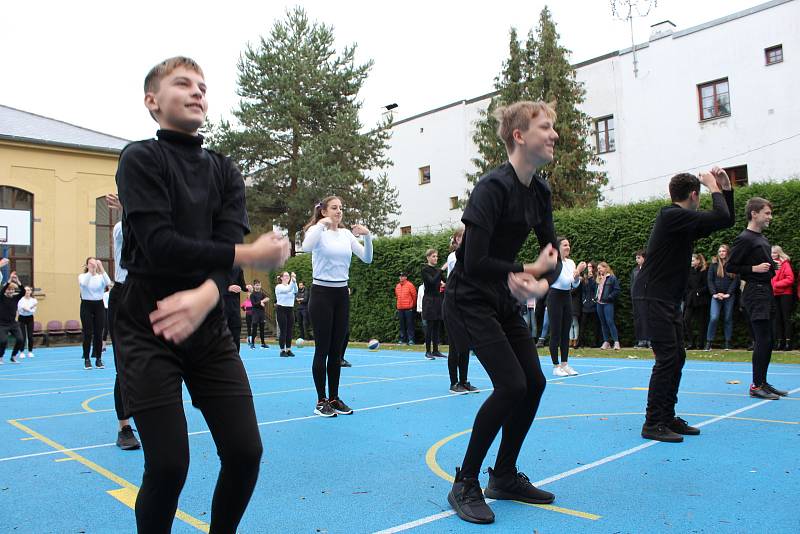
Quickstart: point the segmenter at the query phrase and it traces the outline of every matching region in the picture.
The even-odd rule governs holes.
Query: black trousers
[[[546,309],[546,297],[537,300],[534,314],[536,323],[536,330],[538,338],[542,339],[542,334],[544,323],[544,316]]]
[[[95,301],[82,299],[80,307],[80,319],[82,324],[83,336],[83,358],[87,360],[90,356],[90,346],[91,348],[91,357],[96,358],[100,358],[102,354],[102,337],[105,321],[105,308],[102,300]]]
[[[653,300],[649,301],[641,300],[637,302],[637,311],[646,314],[647,329],[655,356],[655,362],[649,384],[646,417],[646,425],[652,425],[671,422],[675,416],[675,406],[678,400],[677,395],[686,358],[684,343],[683,320],[679,304]]]
[[[767,382],[767,373],[771,358],[773,347],[773,331],[770,319],[751,320],[751,325],[754,338],[752,357],[752,362],[753,384],[758,387]]]
[[[311,332],[310,321],[310,317],[307,305],[305,306],[300,306],[296,308],[296,318],[300,331],[300,337],[307,340],[307,334],[310,338]]]
[[[776,314],[774,323],[775,327],[774,332],[776,341],[787,340],[791,340],[792,336],[792,328],[791,319],[794,302],[794,295],[780,295],[775,297],[776,303]],[[19,318],[21,323],[22,317]]]
[[[23,340],[23,346],[21,350],[24,350],[27,345],[27,351],[32,352],[33,348],[33,332],[34,316],[27,316],[19,315],[19,323]]]
[[[18,322],[15,321],[10,324],[0,324],[0,358],[3,357],[6,349],[8,337],[10,333],[15,339],[15,341],[12,352],[12,357],[16,356],[23,348],[23,336]]]
[[[579,335],[579,340],[578,345],[583,346],[599,347],[601,343],[600,337],[601,331],[596,310],[593,310],[589,312],[583,311],[580,318]]]
[[[561,355],[561,362],[568,362],[569,340],[569,331],[571,326],[572,316],[572,307],[571,298],[569,290],[551,289],[548,294],[547,299],[547,309],[549,310],[550,332],[550,340],[549,344],[551,359],[554,365],[559,365],[559,348]]]
[[[636,300],[632,300],[632,310],[634,321],[634,328],[635,338],[637,342],[642,341],[648,341],[649,339],[647,332],[647,327],[645,319],[645,314],[639,312],[637,302]]]
[[[709,306],[685,306],[684,311],[684,323],[685,341],[689,342],[692,346],[697,346],[699,349],[705,339],[708,327],[709,311]]]
[[[293,327],[293,307],[276,305],[275,308],[280,331],[279,342],[281,350],[288,349],[292,347]]]
[[[255,339],[257,331],[260,336],[262,346],[265,345],[265,336],[264,334],[266,318],[265,311],[264,309],[254,309],[252,315],[252,342],[255,343]]]
[[[470,352],[468,351],[460,351],[452,347],[448,354],[448,370],[449,372],[451,385],[459,383],[463,384],[468,381],[468,372]]]
[[[347,287],[329,287],[314,284],[312,288],[313,297],[310,303],[310,312],[315,334],[315,350],[312,368],[312,373],[319,401],[326,398],[337,399],[341,370],[341,362],[349,328],[349,309],[350,297]],[[327,377],[328,394],[326,397],[326,378]]]
[[[443,320],[426,320],[425,325],[425,339],[426,351],[427,353],[439,351],[440,336]]]
[[[223,297],[225,318],[233,339],[237,352],[240,352],[241,330],[241,316],[239,304],[239,298],[237,294],[235,298],[227,297]]]
[[[263,449],[252,399],[246,396],[193,398],[194,405],[201,410],[216,446],[221,465],[211,505],[210,533],[234,533],[246,509],[257,480]],[[144,472],[141,486],[136,499],[135,512],[138,532],[150,534],[168,534],[171,530],[180,494],[186,479],[189,463],[189,441],[183,404],[177,403],[136,413],[134,417],[144,453]]]
[[[121,371],[120,363],[117,354],[119,350],[119,346],[115,339],[114,332],[114,326],[116,318],[115,314],[119,304],[119,299],[123,286],[123,282],[115,282],[109,293],[109,299],[107,312],[108,324],[108,332],[111,339],[115,365],[114,402],[115,410],[118,421],[129,419],[129,416],[125,414],[121,395],[121,391],[119,381],[119,374]]]

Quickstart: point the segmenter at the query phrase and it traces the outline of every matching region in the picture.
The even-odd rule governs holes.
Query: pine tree
[[[365,133],[357,115],[362,103],[356,98],[374,62],[355,64],[356,45],[348,46],[339,54],[335,51],[333,28],[309,20],[304,10],[298,7],[287,13],[286,19],[275,23],[267,38],[262,37],[257,46],[248,45],[238,63],[238,91],[241,101],[233,113],[238,124],[223,121],[211,128],[211,144],[234,157],[251,183],[247,191],[248,212],[252,226],[268,228],[274,223],[286,229],[294,242],[316,203],[327,195],[336,194],[342,198],[347,223],[363,223],[376,234],[388,233],[395,228],[390,216],[398,214],[396,203],[397,193],[381,170],[392,164],[385,155],[392,120],[387,119]]]
[[[556,101],[557,120],[555,128],[559,135],[554,162],[542,169],[552,188],[555,207],[594,206],[601,198],[600,187],[608,182],[604,172],[588,171],[588,165],[603,163],[596,155],[588,141],[592,131],[590,118],[576,107],[582,103],[585,92],[568,60],[570,52],[558,44],[558,34],[549,10],[546,6],[541,13],[538,29],[529,31],[523,50],[513,28],[510,33],[509,57],[504,64],[502,73],[495,79],[496,96],[491,99],[488,109],[481,113],[473,138],[481,157],[471,160],[478,170],[466,176],[473,185],[484,173],[508,160],[504,145],[496,134],[497,124],[491,113],[499,106],[521,100]]]

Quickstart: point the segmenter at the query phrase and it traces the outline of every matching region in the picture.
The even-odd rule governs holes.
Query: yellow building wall
[[[118,154],[87,151],[14,142],[0,141],[0,184],[23,189],[33,194],[33,271],[39,304],[36,319],[44,325],[50,320],[79,319],[80,298],[77,278],[87,257],[94,256],[96,252],[95,203],[97,198],[116,190],[115,177],[118,161]]]

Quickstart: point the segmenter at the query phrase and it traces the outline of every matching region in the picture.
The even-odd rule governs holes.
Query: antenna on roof
[[[628,21],[630,25],[631,38],[633,58],[633,64],[634,76],[638,78],[638,63],[635,45],[633,27],[633,17],[646,17],[653,9],[657,7],[657,0],[610,0],[612,15],[619,20]]]

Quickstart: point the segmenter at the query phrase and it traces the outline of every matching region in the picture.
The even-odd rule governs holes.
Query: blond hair
[[[783,250],[779,245],[774,245],[773,244],[772,249],[778,256],[782,261],[790,261],[790,258]]]
[[[144,91],[145,93],[158,91],[160,82],[164,78],[173,72],[176,68],[183,67],[192,70],[204,77],[203,71],[197,62],[190,58],[182,56],[176,56],[165,60],[152,67],[146,76],[144,82]]]
[[[614,273],[610,266],[607,262],[603,261],[602,261],[598,263],[597,267],[604,267],[606,270],[606,275],[614,275]],[[596,276],[600,276],[597,273],[596,271]]]
[[[555,123],[556,119],[555,102],[546,103],[542,101],[519,101],[506,106],[501,106],[495,109],[492,115],[498,122],[497,134],[504,142],[508,152],[513,151],[515,145],[513,135],[514,130],[526,131],[529,128],[531,120],[543,113]]]
[[[700,270],[703,271],[707,270],[708,266],[707,262],[703,254],[699,253],[696,253],[692,255],[692,257],[698,259],[698,260],[700,264]]]

